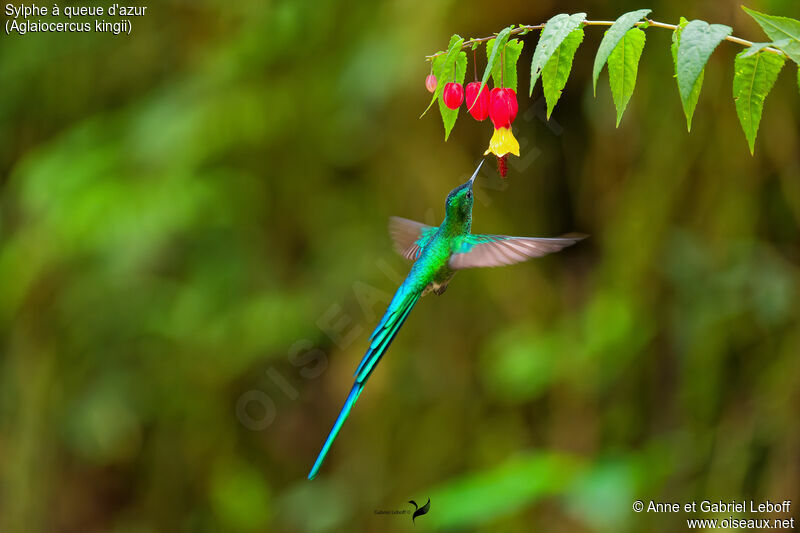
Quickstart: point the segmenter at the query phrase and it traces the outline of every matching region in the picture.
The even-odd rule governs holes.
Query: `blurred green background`
[[[730,97],[736,44],[722,42],[708,66],[692,132],[688,134],[670,64],[670,31],[649,29],[636,90],[618,130],[605,73],[593,99],[590,72],[603,29],[588,28],[563,98],[546,124],[540,84],[531,100],[522,95],[515,130],[524,151],[503,182],[489,164],[480,178],[472,228],[477,232],[548,236],[578,230],[592,238],[555,256],[511,267],[459,273],[445,296],[422,299],[366,388],[317,481],[304,478],[347,393],[370,332],[409,265],[392,251],[385,225],[390,214],[439,224],[446,193],[472,173],[492,129],[462,113],[447,144],[437,112],[418,118],[428,101],[425,55],[445,47],[451,34],[485,36],[511,23],[539,23],[559,12],[586,11],[591,19],[614,19],[625,11],[651,6],[655,20],[674,23],[680,15],[733,25],[736,35],[756,41],[767,40],[736,2],[333,2],[176,0],[152,4],[127,37],[91,33],[0,36],[0,280],[0,532],[507,531],[683,531],[686,515],[635,514],[633,500],[793,499],[800,506],[800,138],[800,107],[795,66],[788,62],[766,104],[755,156],[751,158]],[[794,1],[751,1],[750,8],[798,17]],[[431,498],[431,510],[413,526],[409,515],[379,515],[375,510],[407,510]],[[529,35],[520,64],[527,71],[536,35]]]

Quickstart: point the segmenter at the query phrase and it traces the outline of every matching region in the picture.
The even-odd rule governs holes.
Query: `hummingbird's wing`
[[[455,270],[480,267],[493,267],[513,264],[558,251],[583,239],[585,235],[568,235],[557,238],[514,237],[501,235],[492,235],[470,234],[459,238],[459,242],[455,246],[455,251],[449,261],[449,266]]]
[[[415,221],[399,217],[390,217],[389,222],[389,231],[395,247],[396,251],[407,259],[414,261],[418,258],[421,251],[424,246],[430,239],[438,228],[430,226]]]

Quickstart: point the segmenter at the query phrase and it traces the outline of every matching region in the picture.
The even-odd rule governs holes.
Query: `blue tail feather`
[[[339,414],[317,458],[308,475],[310,481],[316,477],[333,442],[340,430],[344,422],[348,416],[360,393],[363,388],[363,383],[356,382],[346,400],[344,405]]]
[[[393,318],[393,323],[383,331],[373,343],[359,366],[356,375],[356,380],[360,382],[366,382],[369,376],[396,336],[407,317],[421,295],[417,294],[412,296],[409,300],[405,302],[405,306],[397,312]]]
[[[397,334],[411,310],[421,295],[419,292],[402,294],[402,285],[370,339],[371,343],[356,372],[356,381],[341,410],[317,458],[308,475],[308,479],[313,479],[317,474],[343,424],[349,415],[351,410],[373,370]]]
[[[407,293],[400,293],[405,289],[401,286],[378,325],[373,332],[370,338],[370,345],[356,370],[355,375],[357,381],[365,381],[380,358],[388,347],[421,295],[419,292]]]

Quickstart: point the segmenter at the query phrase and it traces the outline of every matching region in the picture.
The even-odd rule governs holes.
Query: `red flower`
[[[481,84],[480,82],[472,82],[466,85],[466,103],[470,113],[475,120],[482,121],[486,119],[489,115],[490,99],[489,90],[486,84],[478,95]]]
[[[461,104],[463,102],[464,96],[463,86],[459,83],[450,82],[445,85],[443,95],[443,100],[446,106],[451,109],[457,109]]]
[[[509,128],[516,117],[518,109],[518,105],[515,91],[507,88],[493,88],[490,94],[489,115],[494,125],[495,129],[505,128]]]
[[[431,74],[426,77],[425,83],[426,87],[426,88],[429,92],[433,93],[436,89],[437,85],[437,79],[435,75]]]
[[[488,148],[485,154],[494,153],[498,159],[498,170],[501,176],[505,177],[507,172],[507,154],[519,155],[519,145],[511,129],[511,124],[516,117],[518,110],[518,105],[515,91],[507,88],[493,88],[490,94],[489,114],[495,129]]]

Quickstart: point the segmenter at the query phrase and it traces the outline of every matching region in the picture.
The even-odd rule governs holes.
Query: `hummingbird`
[[[438,295],[443,294],[457,271],[470,268],[508,265],[553,253],[582,240],[586,236],[570,234],[557,238],[540,238],[471,233],[473,198],[473,185],[483,162],[482,160],[471,178],[451,191],[446,198],[444,220],[438,228],[400,217],[390,217],[389,229],[396,251],[413,262],[409,273],[394,295],[385,313],[369,338],[369,345],[355,373],[355,382],[308,475],[309,481],[316,477],[335,439],[373,371],[395,337],[414,306],[421,297],[432,292]]]

